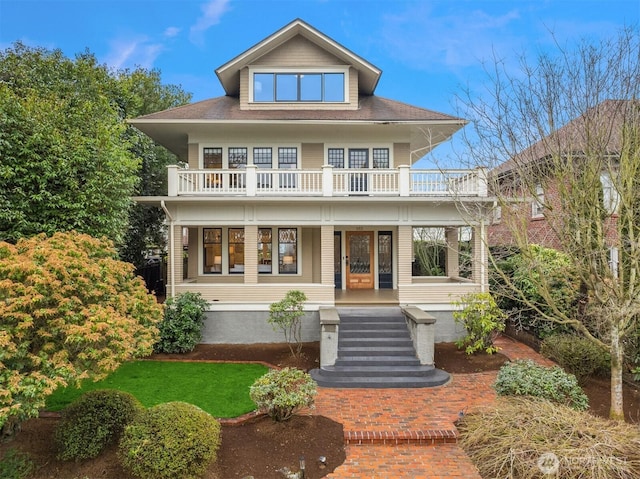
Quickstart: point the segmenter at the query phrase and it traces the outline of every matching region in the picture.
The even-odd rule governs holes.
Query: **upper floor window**
[[[544,190],[541,184],[537,184],[535,191],[535,197],[532,204],[532,218],[539,218],[544,216],[544,203],[545,199]]]
[[[345,102],[345,73],[340,72],[256,72],[253,75],[253,101],[258,102]]]
[[[602,186],[603,196],[603,203],[604,207],[609,214],[617,213],[620,201],[620,197],[615,185],[614,180],[611,176],[609,172],[603,172],[600,177],[601,182]]]

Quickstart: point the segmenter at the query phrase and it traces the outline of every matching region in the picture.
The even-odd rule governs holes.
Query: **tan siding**
[[[453,301],[459,300],[462,296],[469,293],[480,291],[480,285],[473,283],[444,283],[442,284],[423,284],[405,285],[399,286],[398,296],[400,304],[449,304]]]
[[[258,281],[258,253],[257,249],[258,227],[254,225],[247,225],[244,229],[244,238],[245,242],[244,255],[245,268],[244,277],[244,282],[248,284],[256,284]]]
[[[301,169],[312,169],[316,170],[321,168],[324,163],[324,143],[303,143],[301,147]]]
[[[393,148],[394,167],[397,167],[401,165],[411,165],[410,150],[409,143],[394,143]]]
[[[302,274],[299,278],[304,282],[309,283],[313,283],[313,229],[307,228],[301,228],[302,237],[302,241],[298,240],[299,247],[302,247]]]
[[[239,99],[240,105],[240,109],[244,110],[248,108],[249,94],[249,73],[248,68],[244,67],[240,72],[240,94]]]
[[[182,283],[183,273],[183,265],[182,226],[174,226],[173,230],[174,234],[174,240],[172,250],[172,254],[169,256],[174,265],[175,277],[175,284]],[[167,273],[168,279],[168,284],[171,285],[174,279],[171,275],[171,270],[170,266]],[[169,293],[171,288],[167,288]]]
[[[321,238],[321,233],[320,228],[315,228],[311,230],[312,240],[312,281],[315,285],[321,283],[322,263]]]
[[[199,144],[191,143],[188,146],[188,164],[191,169],[199,169]]]
[[[256,61],[255,65],[286,67],[303,67],[326,66],[344,65],[345,62],[332,55],[325,50],[319,47],[302,36],[296,36],[272,51],[263,56]]]
[[[359,104],[359,99],[358,76],[358,71],[354,68],[350,68],[349,71],[348,99],[349,104],[353,105],[357,108]]]
[[[411,268],[413,257],[412,251],[413,241],[412,237],[413,231],[411,226],[404,225],[398,227],[398,285],[410,284],[412,280],[412,273]]]
[[[188,237],[189,241],[188,248],[190,253],[192,253],[188,255],[188,277],[193,278],[197,277],[199,270],[199,260],[200,256],[199,251],[199,232],[198,228],[189,228]]]
[[[329,285],[333,286],[335,281],[334,272],[334,226],[324,225],[321,228],[321,255],[322,259],[321,272],[321,283],[324,285]]]

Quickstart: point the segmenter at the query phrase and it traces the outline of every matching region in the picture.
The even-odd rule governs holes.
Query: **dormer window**
[[[252,78],[252,97],[254,102],[264,102],[268,103],[279,102],[325,102],[336,103],[345,102],[346,94],[346,71],[319,71],[315,70],[305,71],[300,70],[292,71],[261,71],[255,70],[251,72]]]

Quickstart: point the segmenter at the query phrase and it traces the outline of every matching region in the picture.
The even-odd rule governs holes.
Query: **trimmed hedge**
[[[499,370],[494,388],[499,395],[506,396],[526,396],[542,398],[558,404],[566,405],[578,411],[586,410],[589,406],[587,398],[574,376],[567,373],[557,365],[549,368],[539,365],[531,360],[518,360],[506,364]]]
[[[85,393],[64,410],[62,418],[55,430],[54,437],[58,452],[58,457],[63,460],[77,460],[93,458],[99,455],[106,446],[118,440],[126,425],[135,419],[144,409],[141,403],[131,394],[116,390],[96,390]]]
[[[309,374],[301,370],[293,368],[285,368],[281,370],[272,370],[256,380],[250,388],[250,397],[256,404],[259,410],[267,414],[276,421],[285,421],[298,412],[302,408],[313,406],[317,392],[316,384]]]
[[[160,337],[154,348],[155,353],[184,353],[192,351],[202,338],[202,329],[205,317],[205,312],[208,302],[198,293],[186,292],[174,297],[169,298],[165,303],[164,319],[158,325]]]
[[[119,444],[118,455],[123,466],[133,475],[142,479],[186,479],[200,477],[211,463],[217,459],[217,453],[221,440],[221,426],[215,418],[194,405],[182,402],[170,402],[157,405],[145,411],[126,427]]]

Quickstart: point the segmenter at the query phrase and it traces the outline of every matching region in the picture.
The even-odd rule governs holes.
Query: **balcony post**
[[[246,165],[245,170],[246,168],[246,195],[254,197],[257,193],[257,169],[256,165]]]
[[[179,182],[178,173],[179,165],[167,165],[168,172],[167,170],[168,192],[168,196],[178,196],[178,188]]]
[[[483,167],[479,167],[477,170],[477,180],[478,196],[483,197],[488,196],[488,188],[487,173],[487,169]]]
[[[333,165],[322,165],[322,191],[324,197],[329,197],[333,196]]]
[[[410,196],[410,166],[406,165],[398,165],[399,175],[399,180],[398,184],[399,188],[399,196],[404,197]]]

